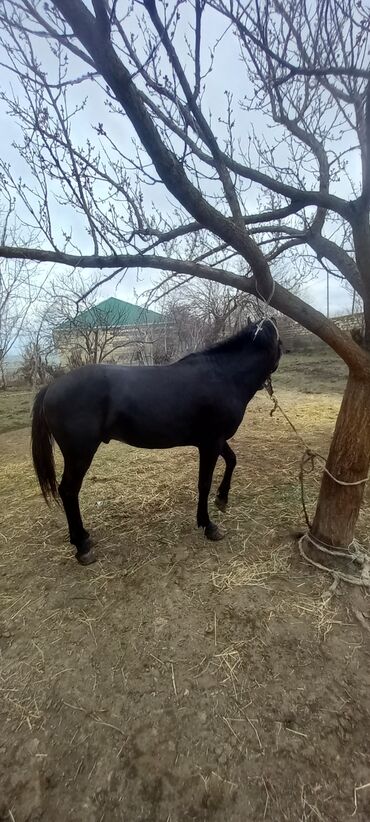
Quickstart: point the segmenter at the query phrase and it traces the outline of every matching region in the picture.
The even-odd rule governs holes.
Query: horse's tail
[[[45,416],[44,409],[44,398],[47,390],[47,386],[41,389],[37,394],[34,402],[32,416],[32,435],[31,433],[33,465],[45,500],[48,505],[50,497],[58,501],[58,489],[56,479],[55,466],[53,448],[53,437],[48,427]]]

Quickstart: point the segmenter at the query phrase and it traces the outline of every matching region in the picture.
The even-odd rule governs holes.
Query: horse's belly
[[[167,437],[142,437],[138,438],[134,437],[119,437],[120,442],[124,442],[128,445],[131,445],[135,448],[146,448],[150,449],[161,448],[177,448],[184,445],[190,445],[193,443],[180,441],[176,439],[171,440]]]
[[[157,434],[148,435],[146,436],[141,433],[139,436],[124,434],[112,436],[111,438],[125,443],[131,446],[146,449],[165,449],[183,446],[192,445],[193,443],[178,437],[170,438],[170,437]]]
[[[184,446],[200,446],[203,442],[229,439],[238,428],[244,413],[244,408],[234,407],[230,404],[220,403],[215,401],[214,406],[186,402],[186,397],[179,397],[176,404],[163,403],[158,407],[150,407],[150,402],[137,404],[133,402],[131,406],[107,420],[106,436],[102,440],[116,439],[135,447],[150,449],[163,449]]]
[[[132,420],[127,418],[118,424],[112,426],[109,432],[109,439],[113,439],[121,441],[131,446],[146,449],[162,449],[190,445],[192,444],[192,433],[190,429],[181,425],[165,424],[155,425],[153,419],[150,424],[138,419]]]

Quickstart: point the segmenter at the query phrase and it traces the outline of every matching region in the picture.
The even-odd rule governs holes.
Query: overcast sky
[[[234,39],[229,32],[217,49],[213,72],[207,79],[207,91],[203,102],[204,110],[212,112],[212,120],[217,136],[221,136],[223,126],[218,123],[218,118],[225,115],[225,90],[233,90],[235,102],[242,97],[247,89],[245,77]],[[86,107],[74,121],[73,132],[75,144],[83,144],[87,138],[97,141],[93,128],[101,120],[124,152],[131,149],[132,131],[126,119],[107,112],[102,93],[91,81],[83,90],[83,94],[88,93]],[[10,164],[15,177],[23,176],[25,180],[33,184],[29,172],[12,145],[19,137],[20,133],[17,125],[6,112],[6,104],[0,101],[0,113],[2,128],[2,159]],[[68,232],[72,227],[74,240],[86,254],[92,252],[91,243],[82,220],[72,209],[59,207],[55,199],[51,204],[57,234],[60,238],[62,229]],[[158,280],[159,272],[144,271],[138,280],[135,271],[130,271],[120,284],[110,283],[101,290],[102,298],[112,294],[130,301],[136,301],[135,295],[144,292],[152,282]],[[302,296],[314,306],[326,313],[327,274],[323,272],[302,290]],[[240,111],[237,118],[237,135],[242,142],[248,140],[252,123],[257,132],[268,135],[266,120],[255,111],[252,115],[245,111]],[[351,295],[341,287],[336,278],[330,277],[330,316],[348,311],[352,301]],[[206,62],[209,47],[221,34],[225,24],[211,14],[204,29],[202,50]],[[146,197],[154,200],[158,209],[168,210],[170,199],[163,186],[159,185],[146,191]],[[56,69],[45,41],[37,40],[37,54],[45,69],[53,75]],[[7,90],[10,84],[19,93],[14,77],[2,70],[0,81],[2,88]],[[185,42],[181,47],[181,33],[179,33],[179,48],[185,66],[187,61]],[[82,99],[79,85],[71,94],[75,101]],[[250,211],[256,209],[256,200],[252,195],[247,205]],[[358,169],[358,159],[354,154],[352,160],[354,174]],[[71,57],[71,67],[81,72],[78,62]],[[181,13],[186,16],[191,4],[181,6]],[[54,267],[54,275],[59,271]]]

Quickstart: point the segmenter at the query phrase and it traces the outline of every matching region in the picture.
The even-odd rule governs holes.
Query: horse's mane
[[[179,362],[182,362],[196,356],[203,355],[213,356],[224,353],[237,353],[243,350],[248,346],[256,343],[259,348],[270,349],[273,339],[276,343],[276,336],[277,331],[275,329],[273,338],[271,334],[271,326],[274,325],[272,321],[268,320],[270,328],[266,335],[266,327],[260,328],[256,335],[259,323],[252,323],[237,333],[206,348],[189,354],[182,358]]]

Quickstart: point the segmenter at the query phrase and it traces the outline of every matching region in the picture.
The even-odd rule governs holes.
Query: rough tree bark
[[[0,364],[0,370],[1,386],[0,386],[2,390],[6,390],[7,388],[7,380],[3,361],[1,359]]]
[[[334,477],[344,482],[355,482],[368,478],[370,467],[370,377],[363,359],[357,368],[349,367],[349,376],[331,443],[326,467]],[[313,536],[334,547],[347,547],[353,540],[356,526],[367,483],[363,482],[358,485],[342,486],[336,482],[324,471],[317,507],[312,527]],[[370,365],[370,291],[368,277],[368,262],[370,258],[370,235],[368,211],[369,188],[367,180],[369,173],[369,163],[364,165],[364,179],[363,194],[358,200],[351,220],[357,265],[363,284],[362,294],[364,303],[364,338],[360,350]],[[367,125],[369,130],[369,103],[367,99]],[[370,92],[370,84],[367,85],[367,97]]]
[[[370,462],[370,378],[350,371],[339,414],[337,419],[326,466],[332,475],[343,482],[356,482],[368,477]],[[356,525],[366,486],[366,483],[349,486],[339,485],[324,471],[317,507],[312,527],[312,535],[332,547],[345,548],[353,541]]]

